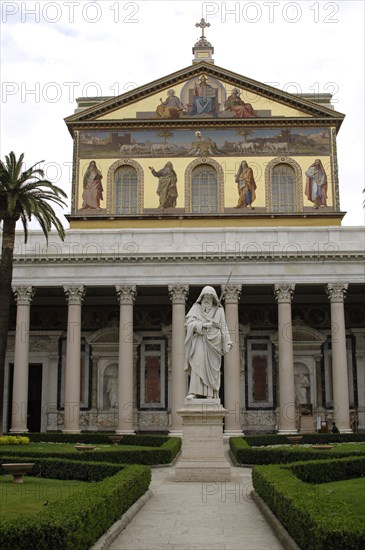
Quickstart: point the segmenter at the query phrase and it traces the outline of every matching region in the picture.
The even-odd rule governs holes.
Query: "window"
[[[213,213],[218,211],[217,175],[216,170],[211,166],[207,164],[201,164],[195,168],[192,173],[192,212],[197,213]]]
[[[296,211],[296,202],[295,179],[295,170],[289,165],[284,163],[275,165],[272,171],[272,211],[277,212],[291,212]]]
[[[286,213],[303,212],[303,179],[301,167],[295,160],[289,157],[276,157],[269,162],[265,170],[265,186],[266,208],[268,212]]]
[[[131,215],[137,213],[137,172],[135,168],[129,165],[125,166],[121,166],[115,171],[114,182],[114,214],[120,214]]]
[[[140,357],[139,400],[139,409],[164,409],[166,405],[166,353],[165,349],[166,341],[161,338],[150,338],[146,337],[142,342],[140,350]]]
[[[274,408],[273,385],[273,375],[272,352],[271,343],[265,339],[247,339],[247,404],[249,409],[260,408]]]

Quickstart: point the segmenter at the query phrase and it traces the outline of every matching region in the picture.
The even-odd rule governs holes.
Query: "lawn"
[[[365,516],[365,477],[341,481],[331,482],[320,485],[327,493],[329,498],[339,500],[337,501],[345,502],[349,505],[353,514],[364,520]]]
[[[23,484],[15,484],[11,475],[0,476],[0,516],[3,518],[16,518],[20,515],[32,515],[39,512],[51,503],[60,501],[72,495],[77,491],[82,491],[82,489],[90,485],[90,483],[76,480],[70,480],[66,481],[26,476],[23,477]]]

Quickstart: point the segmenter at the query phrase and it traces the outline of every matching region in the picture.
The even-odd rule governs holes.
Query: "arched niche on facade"
[[[124,159],[120,159],[113,163],[109,168],[107,176],[107,212],[112,215],[115,214],[115,174],[119,167],[131,167],[136,171],[137,181],[136,206],[136,214],[142,213],[143,209],[144,185],[144,172],[142,166],[133,159],[125,158]]]
[[[189,213],[193,211],[192,190],[192,179],[194,170],[200,166],[207,165],[213,168],[216,172],[217,184],[217,213],[221,213],[224,212],[224,173],[222,168],[218,162],[208,157],[199,157],[191,162],[187,167],[185,171],[185,211]]]
[[[115,412],[115,401],[113,401],[113,382],[118,381],[119,363],[119,325],[112,325],[98,330],[87,337],[87,341],[91,347],[92,351],[93,373],[95,377],[97,389],[97,396],[96,401],[98,410],[104,411]],[[137,349],[143,339],[140,335],[133,333],[133,354],[134,376],[134,385],[136,388],[136,371],[135,367],[137,362]]]
[[[290,213],[295,212],[303,212],[303,191],[302,170],[299,164],[292,158],[285,156],[281,156],[273,159],[268,163],[265,169],[265,198],[266,210],[270,212],[275,211],[279,211],[275,205],[273,186],[273,180],[274,170],[282,165],[289,167],[292,171],[294,180],[293,185],[293,197],[292,206],[293,210],[286,210]]]
[[[302,403],[298,397],[298,405],[311,404],[314,409],[321,405],[321,376],[320,369],[322,357],[322,346],[326,340],[327,336],[313,328],[299,319],[295,319],[292,324],[293,359],[294,363],[294,373],[295,381],[298,385],[298,389],[297,396],[299,397],[300,376],[309,377],[309,385],[304,389],[306,383],[303,377],[302,379],[303,384],[302,393],[304,397]],[[276,356],[278,353],[279,333],[272,334],[271,340],[275,347]]]

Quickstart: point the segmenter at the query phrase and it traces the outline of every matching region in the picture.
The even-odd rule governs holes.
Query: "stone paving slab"
[[[232,467],[232,478],[230,482],[175,482],[174,477],[174,468],[153,468],[151,487],[153,495],[112,544],[109,550],[283,550],[282,546],[250,495],[252,489],[250,468]]]

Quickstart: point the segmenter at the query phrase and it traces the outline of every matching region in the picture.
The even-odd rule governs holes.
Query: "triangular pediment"
[[[285,92],[208,63],[201,62],[113,98],[107,98],[101,101],[96,98],[94,104],[64,119],[72,132],[73,127],[91,123],[107,124],[118,121],[170,120],[215,119],[263,121],[265,119],[320,119],[324,122],[330,122],[339,127],[345,115],[305,98]]]

